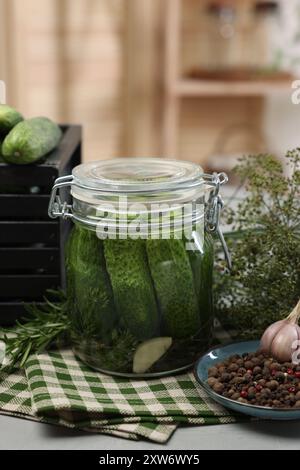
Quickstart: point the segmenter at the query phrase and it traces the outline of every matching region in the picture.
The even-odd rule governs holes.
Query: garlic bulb
[[[295,342],[300,340],[300,329],[298,322],[300,315],[300,299],[296,306],[286,319],[278,321],[269,326],[261,337],[260,344],[260,350],[271,355],[279,361],[283,362],[286,361],[291,361],[293,352],[295,351]]]

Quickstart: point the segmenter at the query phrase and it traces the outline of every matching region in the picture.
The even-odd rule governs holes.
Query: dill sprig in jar
[[[74,226],[66,248],[67,293],[73,348],[76,355],[92,367],[103,372],[116,375],[142,377],[160,376],[181,371],[191,366],[199,354],[209,347],[212,339],[213,315],[212,284],[214,259],[212,233],[218,231],[226,249],[225,243],[218,228],[218,219],[222,203],[218,189],[227,179],[225,174],[205,175],[199,165],[188,162],[163,159],[122,158],[79,165],[73,169],[72,175],[56,179],[49,206],[49,217],[61,217],[73,220]],[[72,205],[62,203],[57,191],[71,185]]]

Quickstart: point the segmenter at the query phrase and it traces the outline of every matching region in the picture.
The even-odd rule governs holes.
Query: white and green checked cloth
[[[161,443],[166,442],[179,425],[200,425],[230,423],[243,420],[242,416],[234,415],[211,400],[195,380],[192,373],[158,379],[129,381],[122,378],[115,378],[93,371],[75,358],[70,349],[36,355],[31,355],[24,372],[19,371],[9,375],[2,373],[0,377],[0,413],[93,432],[103,433],[136,440],[142,438]]]

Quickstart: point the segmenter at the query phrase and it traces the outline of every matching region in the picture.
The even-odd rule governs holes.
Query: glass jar
[[[255,71],[268,73],[280,71],[280,57],[276,52],[276,39],[280,33],[280,10],[278,2],[274,1],[260,1],[255,3],[253,9],[252,22],[252,26],[248,43],[249,45],[247,49],[249,60],[249,64]]]
[[[73,175],[57,179],[53,188],[49,208],[50,217],[70,218],[75,222],[66,249],[67,296],[74,353],[83,361],[92,367],[103,372],[116,375],[142,377],[158,376],[181,371],[191,366],[199,354],[209,347],[212,339],[213,315],[212,288],[213,266],[213,246],[211,233],[218,230],[218,218],[221,205],[219,186],[226,181],[226,174],[205,175],[199,166],[189,162],[161,159],[122,158],[79,165],[73,169]],[[71,186],[73,204],[62,203],[57,192],[67,185]]]
[[[207,46],[208,58],[207,68],[212,71],[219,72],[230,69],[238,65],[238,56],[237,39],[239,36],[239,29],[237,10],[235,5],[224,1],[214,1],[208,3],[206,11],[206,19],[207,29],[209,36],[209,43]]]

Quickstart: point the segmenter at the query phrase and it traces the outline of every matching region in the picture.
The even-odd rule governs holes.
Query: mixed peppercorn
[[[254,405],[278,408],[300,408],[300,365],[294,365],[290,362],[279,363],[273,358],[268,355],[257,352],[258,353],[246,353],[241,356],[237,355],[232,356],[208,370],[208,376],[207,383],[215,392],[227,398],[243,403]]]

